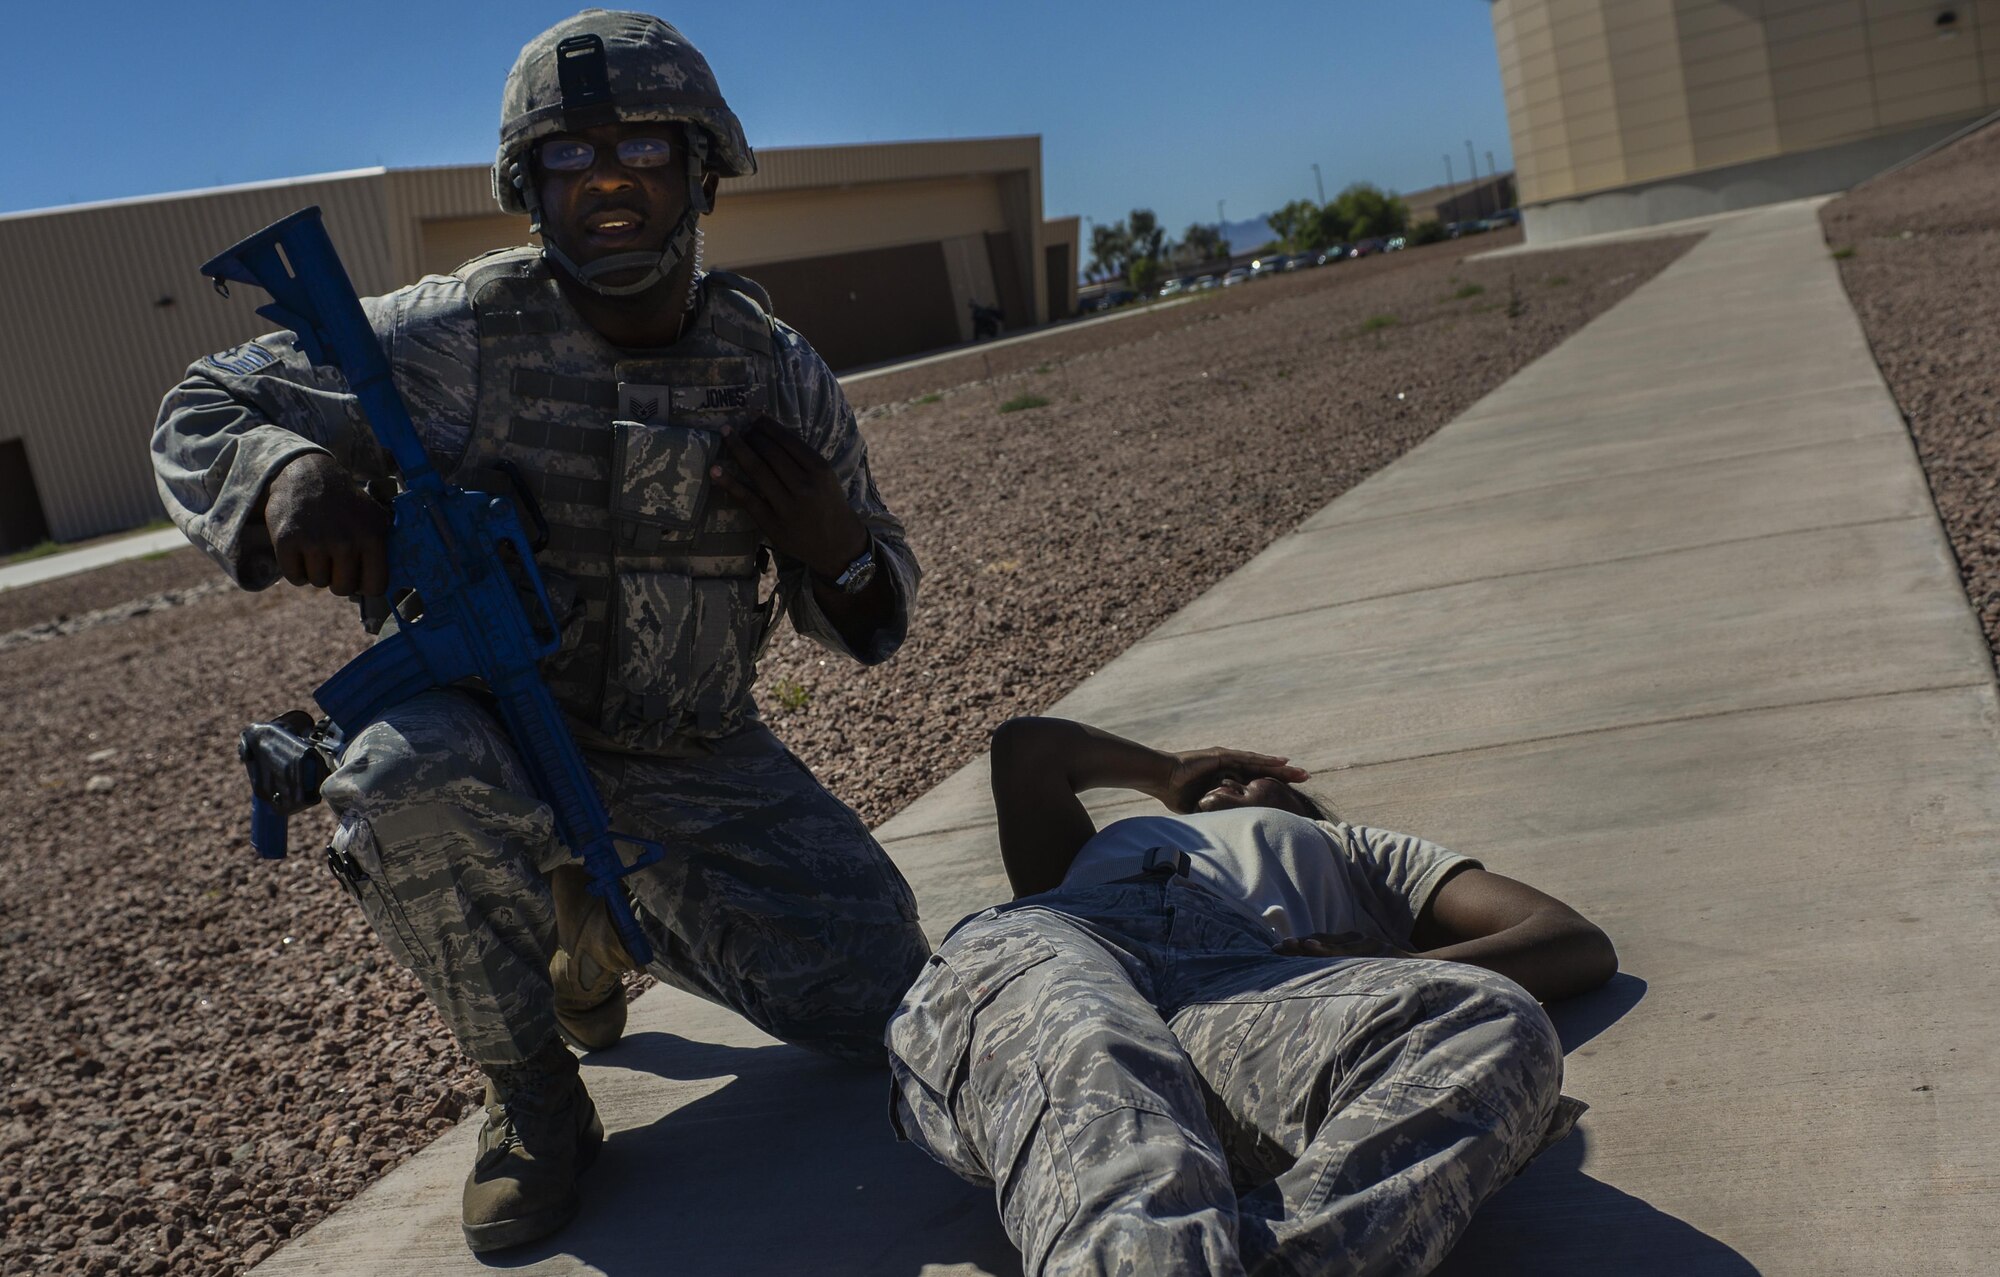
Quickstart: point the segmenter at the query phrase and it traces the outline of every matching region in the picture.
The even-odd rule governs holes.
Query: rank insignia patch
[[[622,419],[653,424],[666,424],[671,391],[668,386],[621,382],[618,387],[619,399],[619,414]]]
[[[249,375],[278,362],[278,356],[260,344],[253,342],[208,356],[205,361],[223,371],[241,376]]]

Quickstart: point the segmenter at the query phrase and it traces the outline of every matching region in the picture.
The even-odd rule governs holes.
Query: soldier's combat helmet
[[[688,209],[661,253],[621,253],[578,267],[544,232],[544,252],[577,281],[605,295],[629,295],[650,289],[691,250],[698,216],[711,208],[702,183],[708,172],[731,177],[754,174],[756,160],[703,55],[676,28],[658,17],[642,13],[587,9],[541,33],[523,48],[504,86],[499,146],[493,170],[493,192],[505,211],[530,214],[536,231],[542,231],[539,201],[529,160],[534,144],[549,136],[615,122],[680,124],[687,137]],[[648,267],[641,279],[617,287],[602,283],[603,276]]]

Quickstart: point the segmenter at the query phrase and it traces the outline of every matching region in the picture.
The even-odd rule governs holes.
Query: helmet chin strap
[[[657,254],[645,251],[614,254],[580,266],[562,251],[546,229],[542,230],[544,256],[555,263],[576,282],[605,297],[625,297],[643,293],[660,283],[688,256],[695,241],[698,213],[691,205],[676,226],[663,250]],[[604,282],[604,276],[642,268],[644,273],[634,281],[616,285]]]

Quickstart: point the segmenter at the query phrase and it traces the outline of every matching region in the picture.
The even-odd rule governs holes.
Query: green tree
[[[1338,243],[1346,243],[1351,241],[1348,227],[1337,202],[1330,202],[1319,209],[1314,233],[1319,247],[1323,249]]]
[[[1137,256],[1129,263],[1127,278],[1131,287],[1143,297],[1150,298],[1156,292],[1162,272],[1162,265],[1158,258]]]
[[[1322,247],[1324,243],[1320,235],[1320,208],[1310,200],[1296,199],[1267,215],[1266,220],[1278,237],[1278,242],[1285,251],[1296,252]]]
[[[1443,241],[1449,238],[1448,233],[1443,225],[1434,217],[1417,222],[1409,231],[1409,240],[1412,245],[1424,245]]]
[[[1091,274],[1094,279],[1124,275],[1130,256],[1130,237],[1125,223],[1121,221],[1116,223],[1093,225],[1091,237]]]
[[[1189,225],[1174,252],[1176,262],[1185,267],[1192,267],[1211,261],[1229,257],[1231,249],[1229,242],[1222,236],[1220,226],[1195,223]]]
[[[1149,209],[1133,209],[1123,225],[1127,227],[1128,261],[1147,260],[1156,262],[1162,257],[1164,250],[1164,230],[1159,226],[1157,216]]]
[[[1343,190],[1331,204],[1343,229],[1342,240],[1392,236],[1403,232],[1409,223],[1408,210],[1401,200],[1368,183],[1356,183]]]

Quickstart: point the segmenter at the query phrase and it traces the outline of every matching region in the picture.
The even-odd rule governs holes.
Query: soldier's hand
[[[329,455],[311,452],[286,464],[270,483],[263,515],[281,574],[292,584],[326,588],[337,595],[385,595],[388,588],[387,550],[391,513],[368,495]]]
[[[724,447],[730,465],[711,468],[712,479],[747,509],[775,550],[799,561],[824,578],[837,577],[868,545],[868,531],[849,505],[841,483],[832,466],[783,425],[767,417],[746,426],[724,429]]]
[[[1274,952],[1287,956],[1302,956],[1324,958],[1359,957],[1409,958],[1416,955],[1355,931],[1334,934],[1321,933],[1283,940],[1274,946]]]

